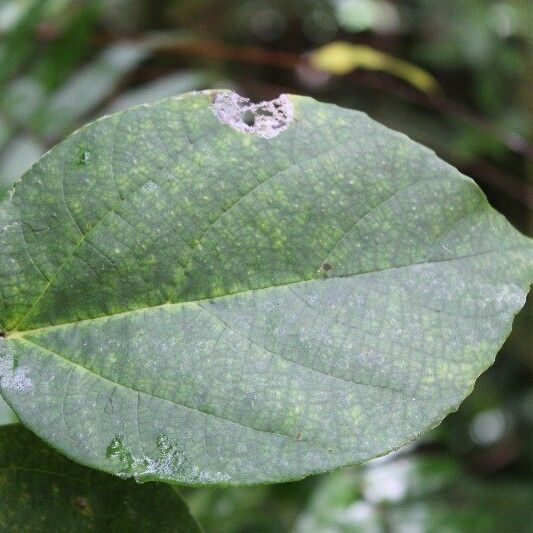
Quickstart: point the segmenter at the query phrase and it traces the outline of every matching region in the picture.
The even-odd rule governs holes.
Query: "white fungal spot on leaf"
[[[13,389],[19,391],[26,391],[30,389],[32,385],[32,381],[27,375],[27,367],[23,366],[15,368],[13,357],[5,345],[5,342],[1,338],[2,341],[0,345],[0,386],[5,389]]]
[[[293,105],[288,96],[283,94],[273,100],[260,102],[255,104],[234,92],[223,92],[217,94],[211,108],[216,116],[222,123],[227,124],[240,131],[269,139],[275,137],[287,129],[294,117]]]

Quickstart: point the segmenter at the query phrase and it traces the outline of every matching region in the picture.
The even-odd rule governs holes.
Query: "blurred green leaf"
[[[117,97],[103,110],[102,114],[110,114],[145,103],[153,103],[164,98],[195,90],[210,88],[215,77],[207,71],[181,71],[174,74],[159,78],[151,82],[122,93]]]
[[[0,150],[2,150],[11,137],[13,129],[4,115],[0,114]]]
[[[27,127],[35,114],[43,104],[46,97],[45,93],[40,83],[31,77],[22,76],[12,81],[5,89],[0,106],[4,115],[10,119],[12,125],[16,128],[20,127],[23,128]]]
[[[0,190],[7,190],[11,188],[14,182],[36,162],[46,150],[42,145],[37,142],[34,138],[26,135],[22,135],[13,139],[9,144],[5,146],[0,159]]]
[[[242,527],[253,529],[259,528],[263,531],[279,531],[280,519],[276,514],[267,517],[261,508],[268,497],[270,490],[266,485],[257,487],[235,488],[209,488],[185,489],[183,495],[193,515],[198,521],[206,532],[229,533],[240,531]]]
[[[477,532],[498,531],[529,532],[533,514],[530,487],[526,484],[484,482],[475,480],[461,469],[452,459],[435,457],[402,457],[382,462],[372,462],[358,469],[334,473],[324,477],[315,491],[308,508],[298,519],[295,531],[301,533],[320,533],[324,531],[335,531],[341,533],[385,533],[390,531],[457,532]]]
[[[7,81],[9,77],[27,61],[31,56],[32,52],[36,49],[37,45],[34,35],[36,24],[40,21],[48,6],[50,0],[35,0],[31,2],[26,3],[22,9],[22,13],[14,25],[0,41],[0,87]]]
[[[139,485],[131,481],[124,481],[78,465],[68,460],[49,448],[21,425],[0,426],[0,530],[32,532],[45,531],[61,532],[116,531],[191,533],[200,531],[184,502],[170,486],[161,484]]]
[[[400,16],[398,8],[393,2],[382,0],[330,0],[335,8],[335,14],[340,26],[348,31],[357,32],[368,30],[374,30],[378,32],[389,33],[393,33],[399,30],[400,22]]]
[[[114,45],[104,50],[95,60],[72,76],[69,81],[50,97],[33,121],[35,129],[46,138],[55,139],[72,130],[75,125],[92,111],[109,96],[123,77],[137,67],[147,56],[149,52],[146,46],[142,44],[123,43]]]
[[[31,66],[31,74],[47,93],[58,88],[79,66],[81,62],[91,51],[90,40],[99,22],[99,17],[102,13],[101,0],[92,0],[87,2],[68,2],[64,9],[59,12],[54,18],[54,22],[59,22],[59,35],[44,47],[41,54],[37,57]]]

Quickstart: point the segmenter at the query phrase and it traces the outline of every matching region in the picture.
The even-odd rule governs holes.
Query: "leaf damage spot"
[[[7,389],[11,389],[23,392],[29,390],[32,385],[32,381],[27,375],[28,367],[22,366],[15,368],[13,357],[7,350],[4,341],[0,346],[0,387]]]
[[[270,139],[275,137],[288,128],[294,117],[294,110],[293,105],[288,96],[284,94],[273,100],[254,103],[234,92],[223,92],[217,94],[211,108],[217,118],[223,123],[245,133],[252,134],[263,138]]]
[[[155,479],[170,479],[178,477],[184,477],[189,481],[195,483],[202,483],[211,482],[214,478],[218,481],[229,481],[230,477],[220,472],[208,475],[200,471],[198,467],[189,465],[189,456],[179,449],[173,439],[168,435],[160,434],[157,438],[158,457],[154,458],[144,454],[138,457],[133,455],[124,443],[125,435],[117,435],[107,448],[106,457],[119,462],[120,468],[118,475],[123,478],[133,477],[138,483]]]

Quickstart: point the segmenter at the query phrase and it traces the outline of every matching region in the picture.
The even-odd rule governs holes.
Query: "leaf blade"
[[[428,150],[356,113],[293,96],[294,120],[278,135],[267,140],[220,122],[210,108],[212,92],[172,99],[97,121],[60,144],[17,185],[12,203],[1,210],[4,247],[17,262],[3,261],[6,340],[2,340],[7,373],[2,380],[3,393],[26,425],[71,457],[110,472],[191,484],[246,484],[290,479],[365,460],[400,446],[436,424],[466,396],[478,375],[490,365],[523,302],[532,277],[533,253],[530,242],[491,209],[479,188]],[[47,399],[40,403],[25,400],[30,397]]]

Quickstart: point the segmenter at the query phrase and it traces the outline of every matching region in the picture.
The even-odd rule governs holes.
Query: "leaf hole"
[[[233,92],[223,92],[216,95],[215,100],[210,106],[214,113],[221,122],[243,132],[256,135],[263,138],[272,138],[288,128],[293,119],[293,106],[287,95],[281,95],[274,100],[255,103]]]
[[[243,115],[243,122],[247,125],[251,127],[255,125],[255,116],[253,112],[249,110],[246,110]]]

